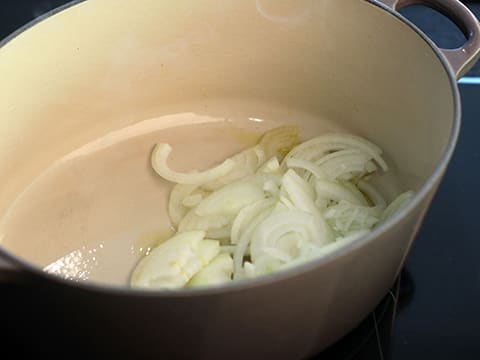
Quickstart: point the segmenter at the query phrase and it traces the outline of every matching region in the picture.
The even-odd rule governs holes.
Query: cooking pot
[[[227,117],[235,109],[215,107],[219,99],[257,99],[314,114],[377,143],[384,150],[402,188],[416,190],[413,199],[395,215],[375,228],[370,234],[323,257],[297,267],[268,276],[218,287],[177,291],[144,291],[98,282],[68,280],[42,271],[44,251],[60,254],[79,246],[66,236],[57,243],[40,242],[34,235],[12,242],[2,228],[1,281],[33,281],[57,299],[68,316],[64,331],[81,337],[71,342],[83,347],[100,343],[104,353],[144,357],[212,359],[299,359],[315,355],[351,330],[373,310],[397,277],[454,150],[460,128],[460,100],[456,81],[475,63],[480,51],[479,25],[473,14],[457,0],[282,0],[206,0],[202,1],[114,0],[76,1],[19,30],[0,45],[0,215],[7,216],[9,207],[35,177],[55,161],[102,135],[195,103],[204,114],[214,113]],[[443,13],[459,26],[468,40],[460,49],[440,49],[395,10],[411,4],[425,4]]]

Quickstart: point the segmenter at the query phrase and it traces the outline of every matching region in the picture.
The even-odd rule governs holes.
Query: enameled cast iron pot
[[[73,3],[20,30],[0,45],[0,214],[4,214],[17,195],[44,168],[77,147],[110,131],[156,116],[168,105],[191,99],[207,105],[222,97],[255,98],[301,109],[334,120],[355,133],[373,140],[384,149],[404,188],[417,191],[411,203],[364,238],[316,261],[267,277],[222,287],[174,292],[146,292],[96,283],[67,281],[43,272],[34,255],[22,252],[36,239],[26,238],[20,243],[2,242],[2,281],[33,280],[54,295],[67,317],[63,331],[72,333],[74,343],[134,357],[204,359],[299,359],[319,352],[355,327],[379,302],[396,278],[454,150],[460,127],[460,100],[456,80],[476,62],[480,49],[479,26],[473,14],[457,0],[245,0],[162,1],[158,0],[92,0]],[[431,6],[451,18],[468,37],[464,47],[451,50],[440,49],[395,10],[414,3]]]

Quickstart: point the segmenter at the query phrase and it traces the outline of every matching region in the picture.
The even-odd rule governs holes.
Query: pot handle
[[[480,25],[475,15],[463,4],[458,0],[375,0],[394,10],[398,10],[406,6],[419,4],[424,5],[443,14],[456,24],[464,34],[467,39],[466,43],[462,46],[456,49],[447,49],[439,48],[448,62],[457,79],[461,78],[473,66],[480,56]]]

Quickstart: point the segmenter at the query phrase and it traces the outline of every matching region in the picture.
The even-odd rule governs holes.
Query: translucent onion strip
[[[295,126],[282,126],[269,131],[261,138],[259,144],[265,152],[267,158],[270,158],[276,155],[279,159],[283,159],[286,154],[293,148],[300,143],[299,128]]]
[[[234,254],[234,278],[240,278],[243,274],[242,263],[247,252],[253,234],[257,226],[264,220],[272,213],[272,208],[266,208],[261,212],[249,223],[241,234],[236,247]]]
[[[265,196],[262,188],[252,181],[236,181],[223,187],[207,196],[207,197],[200,202],[194,210],[197,215],[202,216],[217,214],[231,215],[235,215],[244,207],[261,199],[265,198]]]
[[[352,231],[371,229],[380,219],[383,208],[363,206],[354,205],[346,201],[342,200],[337,204],[329,207],[325,210],[324,215],[327,220],[332,226],[337,231],[343,236]]]
[[[384,211],[381,217],[381,220],[385,220],[391,216],[400,208],[414,195],[413,191],[408,191],[401,194],[390,203]]]
[[[387,203],[385,199],[381,193],[375,189],[375,187],[368,182],[364,180],[359,180],[357,184],[359,190],[361,190],[371,201],[375,206],[386,207]]]
[[[314,160],[333,152],[341,150],[353,149],[357,149],[367,154],[376,161],[383,171],[387,171],[389,168],[381,156],[382,150],[377,146],[371,142],[361,137],[350,134],[326,134],[304,142],[296,147],[286,155],[284,161],[288,161],[289,158],[295,157],[310,160]]]
[[[257,225],[251,237],[250,251],[252,264],[256,264],[258,260],[267,256],[283,263],[296,258],[300,256],[302,247],[306,244],[317,243],[322,243],[325,239],[319,241],[318,237],[322,229],[319,229],[317,222],[312,214],[298,210],[288,210],[286,211],[273,213]]]
[[[207,190],[212,191],[216,190],[223,186],[252,174],[257,170],[259,166],[265,162],[265,154],[259,145],[247,149],[229,158],[234,164],[233,168],[227,174],[216,179],[203,184],[202,187]]]
[[[276,200],[272,199],[264,199],[253,203],[241,209],[233,222],[231,230],[231,244],[238,244],[241,234],[244,230],[246,226],[252,222],[257,216],[265,210],[271,208]]]
[[[315,186],[317,198],[321,198],[329,201],[333,201],[338,202],[344,200],[353,204],[358,205],[364,206],[369,205],[361,192],[356,189],[356,187],[352,187],[347,186],[345,182],[337,182],[319,179],[315,182]]]
[[[170,145],[165,143],[160,143],[155,146],[152,153],[151,162],[153,168],[160,176],[169,181],[182,184],[202,184],[213,180],[225,175],[235,167],[235,162],[230,159],[226,159],[223,163],[202,172],[195,171],[188,173],[177,172],[168,166],[167,161],[172,149]]]
[[[183,204],[184,200],[191,195],[194,191],[198,189],[198,185],[190,185],[176,184],[170,193],[168,207],[168,211],[170,219],[174,227],[177,227],[180,222],[188,212],[189,208]]]

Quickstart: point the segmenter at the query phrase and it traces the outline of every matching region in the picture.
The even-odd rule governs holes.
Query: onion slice
[[[172,150],[171,145],[164,143],[159,143],[154,147],[151,158],[151,164],[156,173],[166,180],[181,184],[202,184],[216,179],[227,174],[235,166],[235,162],[231,159],[227,159],[220,164],[207,170],[201,172],[195,171],[187,173],[178,172],[170,168],[167,163],[168,158]]]
[[[376,161],[383,171],[388,171],[388,166],[381,156],[382,151],[378,146],[367,140],[361,137],[350,134],[340,133],[333,133],[319,136],[304,142],[293,149],[287,154],[284,160],[284,164],[290,158],[294,157],[309,160],[314,160],[334,152],[341,150],[356,149],[368,155]]]
[[[386,208],[381,216],[382,221],[388,218],[394,214],[399,209],[414,195],[413,191],[408,191],[403,193],[402,193],[395,198]]]

